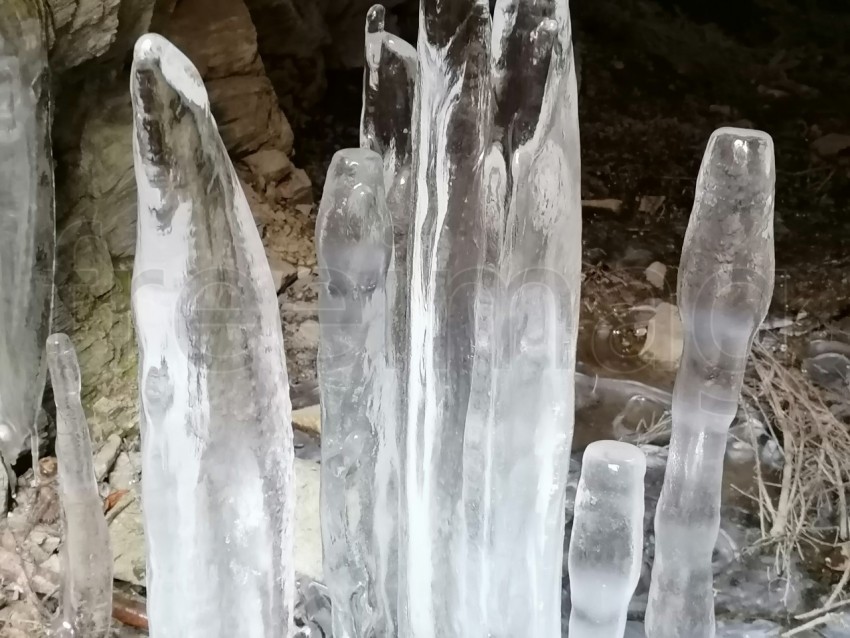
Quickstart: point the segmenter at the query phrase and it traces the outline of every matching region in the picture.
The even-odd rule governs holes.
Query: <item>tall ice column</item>
[[[625,630],[629,602],[640,578],[643,549],[644,481],[646,462],[644,454],[636,446],[616,441],[598,441],[589,445],[584,453],[581,474],[576,495],[572,532],[569,548],[569,572],[572,607],[569,628],[569,638],[622,638]]]
[[[581,261],[580,167],[577,93],[569,11],[565,0],[524,2],[515,0],[502,0],[495,7],[493,56],[496,131],[507,169],[503,238],[497,264],[500,286],[497,292],[493,405],[494,414],[489,474],[490,577],[484,583],[490,589],[486,636],[531,635],[550,638],[561,636],[561,587],[565,494],[574,420],[574,377]]]
[[[53,167],[50,134],[52,119],[44,25],[38,11],[39,3],[18,1],[4,4],[0,17],[0,455],[9,463],[13,463],[34,432],[43,392],[46,372],[44,345],[49,334],[52,304],[55,240]]]
[[[135,167],[139,193],[138,230],[132,296],[140,359],[143,495],[148,558],[147,589],[152,638],[281,638],[290,632],[294,586],[292,554],[294,489],[291,414],[281,323],[274,283],[255,222],[210,112],[208,98],[198,72],[179,50],[157,35],[145,35],[136,43],[132,73]]]
[[[321,331],[318,364],[322,411],[321,509],[324,571],[332,601],[334,637],[342,638],[395,635],[397,552],[396,524],[398,515],[397,458],[393,458],[396,414],[392,401],[391,369],[387,347],[389,340],[386,277],[392,259],[393,239],[392,222],[385,205],[382,160],[375,152],[365,149],[349,149],[337,152],[330,165],[318,217],[316,233],[320,275],[323,280],[319,308]]]
[[[80,399],[80,371],[75,350],[67,334],[54,334],[47,339],[46,350],[57,415],[56,455],[58,463],[59,491],[63,525],[62,570],[62,601],[59,624],[55,629],[55,635],[64,638],[106,638],[109,634],[112,611],[112,555],[108,530],[95,477],[89,429]]]
[[[409,318],[405,479],[406,501],[403,512],[407,525],[402,543],[405,589],[400,608],[400,634],[414,638],[444,638],[465,635],[457,570],[462,563],[463,529],[458,524],[463,486],[463,445],[472,374],[476,325],[474,313],[475,291],[484,258],[484,188],[481,169],[489,146],[491,89],[489,52],[490,26],[489,4],[484,0],[459,0],[452,2],[421,0],[418,48],[419,65],[413,123],[415,209],[409,262]]]
[[[655,556],[647,613],[647,633],[650,638],[712,638],[715,633],[711,559],[719,528],[722,470],[728,429],[735,416],[752,341],[767,312],[772,295],[774,276],[773,225],[775,174],[772,138],[764,132],[723,127],[711,135],[697,179],[695,201],[684,241],[679,272],[678,302],[684,328],[684,349],[673,392],[673,431],[664,483],[655,518]]]

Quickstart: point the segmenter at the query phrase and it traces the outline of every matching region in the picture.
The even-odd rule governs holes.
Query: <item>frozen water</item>
[[[293,583],[292,544],[294,494],[291,412],[280,318],[273,280],[252,214],[209,110],[207,94],[196,70],[178,50],[160,36],[144,35],[136,44],[131,81],[134,112],[134,153],[139,199],[137,247],[133,280],[133,306],[139,346],[144,508],[148,559],[147,582],[149,620],[152,638],[278,638],[289,634],[292,619]]]
[[[46,46],[43,40],[43,29],[34,4],[17,2],[0,10],[0,453],[8,463],[13,463],[34,431],[45,382],[44,344],[49,333],[51,315],[55,238],[53,193],[54,189],[50,134],[51,110]]]
[[[493,24],[494,147],[502,151],[505,173],[503,189],[505,206],[488,211],[486,237],[496,237],[498,283],[494,305],[492,428],[484,473],[489,490],[487,501],[489,569],[481,583],[489,598],[485,636],[557,636],[560,631],[560,590],[564,520],[564,502],[574,417],[574,377],[581,251],[580,167],[576,82],[567,2],[524,2],[507,0],[496,3]],[[475,486],[483,482],[470,474],[464,484]]]
[[[721,484],[728,429],[735,416],[752,339],[767,312],[772,293],[774,269],[773,242],[774,161],[772,139],[763,132],[739,129],[719,129],[709,140],[697,182],[695,202],[683,246],[679,274],[679,305],[684,331],[684,350],[673,393],[673,429],[667,470],[655,520],[656,548],[647,616],[647,634],[652,638],[711,638],[715,632],[711,558],[719,527]]]
[[[385,278],[392,259],[393,236],[392,222],[385,206],[382,160],[375,152],[361,148],[339,151],[331,161],[317,222],[316,239],[322,285],[319,306],[321,333],[318,363],[322,411],[322,526],[324,570],[333,604],[334,637],[395,636],[397,549],[396,522],[398,514],[397,475],[398,468],[394,426],[396,412],[385,393],[391,388],[387,345],[388,303]]]
[[[384,30],[384,10],[376,5],[368,14],[361,145],[377,153],[354,183],[332,167],[319,232],[324,271],[345,270],[343,280],[369,280],[342,291],[330,284],[323,305],[337,292],[344,309],[377,324],[385,307],[391,310],[381,326],[329,325],[330,307],[323,308],[323,355],[335,359],[343,344],[365,344],[346,357],[347,377],[323,363],[323,375],[333,388],[322,402],[341,416],[330,419],[339,437],[329,455],[341,462],[327,468],[347,490],[333,496],[356,514],[343,521],[328,513],[339,534],[357,529],[356,539],[374,545],[376,565],[364,565],[356,548],[338,570],[349,582],[329,585],[333,597],[348,591],[346,608],[373,599],[370,586],[384,592],[391,608],[393,537],[390,496],[398,494],[397,634],[419,638],[532,635],[553,637],[560,634],[560,592],[565,496],[573,417],[573,381],[580,273],[580,179],[576,89],[567,1],[499,2],[492,22],[486,1],[464,0],[453,3],[422,3],[417,52]],[[381,174],[392,231],[384,247],[360,237],[363,227],[328,226],[328,220],[354,206],[355,183],[377,192],[376,173]],[[382,350],[391,362],[379,392],[374,385]],[[384,574],[383,556],[387,556],[387,586],[361,584]],[[369,539],[372,518],[389,521],[379,535]],[[380,418],[377,402],[396,418]],[[350,218],[359,220],[377,202]],[[376,490],[371,503],[363,486]],[[399,473],[400,481],[393,487],[393,466]],[[378,215],[369,220],[380,229]]]
[[[415,209],[409,258],[409,315],[405,495],[402,557],[403,565],[399,633],[420,638],[465,635],[465,624],[460,610],[463,599],[457,572],[460,568],[463,526],[458,524],[463,486],[465,416],[469,400],[475,339],[474,289],[483,260],[484,190],[479,168],[488,147],[490,128],[490,93],[488,45],[490,36],[490,18],[487,3],[479,0],[459,0],[453,3],[425,2],[421,4],[418,49],[419,65],[413,123]]]
[[[569,552],[569,570],[572,605],[569,627],[570,638],[621,638],[625,630],[629,602],[640,577],[643,548],[645,456],[639,449],[629,444],[615,441],[598,441],[589,445],[584,454],[581,476],[576,496]]]
[[[55,334],[48,337],[46,350],[57,414],[55,447],[58,464],[59,488],[64,537],[62,552],[62,613],[54,634],[66,638],[105,638],[109,633],[112,610],[112,556],[108,530],[96,483],[89,430],[80,399],[80,373],[75,350],[67,335]]]

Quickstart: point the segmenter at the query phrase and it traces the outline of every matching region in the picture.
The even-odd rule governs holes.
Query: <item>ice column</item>
[[[488,3],[484,0],[459,0],[450,3],[422,0],[418,46],[419,66],[413,122],[415,201],[409,276],[409,318],[405,484],[406,533],[403,550],[405,591],[400,609],[400,635],[422,638],[466,635],[460,606],[461,594],[457,572],[462,568],[463,525],[458,525],[463,485],[464,432],[470,392],[475,338],[474,291],[484,259],[484,189],[481,169],[488,146],[492,120],[489,45],[491,27]]]
[[[385,7],[375,4],[367,14],[365,34],[365,64],[360,145],[377,153],[382,159],[386,206],[392,222],[392,257],[386,279],[386,291],[389,309],[386,317],[388,334],[387,350],[390,366],[382,390],[382,402],[387,415],[383,429],[377,432],[375,459],[380,471],[377,475],[379,498],[388,504],[380,519],[385,521],[384,534],[375,540],[381,543],[381,554],[388,557],[385,592],[396,618],[399,588],[407,590],[399,572],[401,546],[398,540],[404,536],[404,517],[399,515],[404,495],[404,455],[406,448],[406,405],[409,273],[407,264],[413,218],[412,190],[413,138],[412,124],[417,70],[417,51],[406,42],[384,30]]]
[[[80,373],[75,350],[66,334],[55,334],[48,337],[46,350],[57,414],[56,456],[58,461],[59,493],[62,512],[64,539],[62,550],[63,579],[61,616],[55,634],[62,637],[104,638],[109,635],[112,607],[112,558],[108,530],[95,478],[89,430],[80,399]]]
[[[51,110],[46,48],[42,24],[37,13],[37,3],[7,2],[0,13],[0,453],[9,463],[14,462],[34,431],[45,382],[44,344],[49,334],[51,314],[55,240],[53,171],[50,140]]]
[[[252,214],[211,115],[207,95],[197,71],[176,48],[159,36],[145,35],[136,44],[132,74],[135,164],[139,195],[138,235],[132,294],[139,349],[143,467],[143,495],[148,556],[148,607],[152,638],[280,638],[290,631],[294,585],[292,561],[293,457],[288,388],[280,316],[272,277]]]
[[[754,335],[765,316],[771,299],[774,279],[773,220],[775,174],[772,138],[760,131],[726,128],[717,130],[710,138],[697,181],[694,207],[684,241],[679,273],[678,301],[685,335],[683,354],[674,389],[672,407],[673,431],[665,479],[655,518],[656,548],[647,614],[647,631],[649,638],[709,638],[715,635],[711,558],[719,528],[722,469],[728,429],[736,412],[747,360]]]
[[[633,445],[615,441],[598,441],[589,445],[584,454],[581,475],[576,496],[571,539],[569,547],[569,570],[572,607],[569,628],[569,638],[622,638],[625,630],[629,602],[640,578],[643,548],[644,480],[646,461],[643,452]]]
[[[322,409],[322,454],[321,499],[324,572],[333,604],[333,635],[339,638],[395,635],[397,553],[396,526],[398,510],[394,425],[397,416],[389,392],[392,388],[388,349],[388,302],[385,278],[392,259],[393,226],[385,204],[382,158],[368,149],[350,149],[338,152],[331,161],[317,222],[317,248],[322,284],[319,309],[321,332],[318,366]]]
[[[569,13],[566,0],[527,2],[503,0],[495,5],[493,44],[495,140],[503,155],[506,172],[504,211],[488,200],[487,237],[496,237],[499,244],[493,384],[493,432],[483,455],[489,459],[483,482],[489,484],[489,501],[483,509],[489,531],[489,572],[481,586],[490,587],[487,629],[481,636],[560,636],[560,593],[564,519],[564,501],[574,416],[574,375],[581,259],[580,165],[577,96]],[[501,170],[493,168],[488,173],[490,185]],[[475,455],[474,445],[467,447],[464,460]],[[502,229],[490,228],[503,214]],[[476,481],[470,476],[465,485],[474,486]]]

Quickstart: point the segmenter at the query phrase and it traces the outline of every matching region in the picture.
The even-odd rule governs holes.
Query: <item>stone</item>
[[[598,210],[607,210],[614,213],[620,212],[623,203],[622,200],[616,199],[594,199],[590,200],[582,200],[582,207]]]
[[[832,133],[828,133],[815,140],[812,144],[812,149],[819,155],[826,158],[830,157],[834,157],[843,153],[850,151],[850,135],[846,134]]]
[[[245,157],[243,161],[248,167],[254,175],[262,179],[264,183],[277,183],[287,176],[292,170],[292,164],[285,152],[279,149],[262,149],[251,155]]]
[[[279,293],[286,283],[297,278],[297,268],[292,264],[273,256],[269,258],[269,263],[272,274],[274,280],[275,290]]]
[[[312,349],[318,346],[320,331],[319,323],[311,318],[303,322],[298,328],[295,334],[295,341],[292,345],[298,348]]]
[[[107,294],[114,287],[114,272],[112,264],[112,260],[104,239],[90,232],[86,232],[76,240],[74,248],[74,266],[75,272],[82,282],[89,287],[91,294],[97,298]]]
[[[321,406],[317,404],[292,411],[292,418],[293,427],[319,435],[321,434]]]
[[[657,213],[664,204],[666,197],[664,196],[644,196],[639,199],[638,212],[649,215],[653,215]]]
[[[322,581],[322,545],[320,521],[320,466],[318,462],[295,458],[295,465],[297,502],[295,513],[295,569],[298,574],[306,575],[316,580]]]
[[[118,456],[115,462],[114,467],[109,475],[109,484],[112,490],[129,490],[139,483],[140,479],[140,459],[138,453],[130,454],[126,452],[121,452]]]
[[[90,235],[104,240],[109,254],[116,257],[133,256],[135,248],[136,191],[131,151],[132,117],[126,86],[123,82],[110,88],[98,109],[91,111],[83,123],[78,151],[63,158],[63,163],[69,166],[70,173],[60,186],[60,202],[58,217],[62,222],[59,229],[58,244],[69,237],[76,242],[83,236]],[[61,205],[62,201],[74,203],[69,211]],[[78,226],[87,221],[89,226]]]
[[[312,188],[312,184],[308,175],[303,169],[295,169],[288,177],[278,188],[278,195],[292,205],[308,205],[313,203]]]
[[[294,138],[291,127],[278,106],[277,97],[267,76],[257,50],[257,35],[246,5],[240,0],[184,0],[176,6],[164,34],[193,61],[205,81],[212,109],[222,137],[232,157],[241,158],[263,148],[279,149],[286,154],[291,152]]]
[[[103,444],[94,456],[94,463],[95,475],[98,482],[103,481],[116,462],[122,443],[121,437],[116,434],[112,434],[106,438]]]
[[[651,360],[662,367],[671,368],[677,367],[683,347],[683,340],[682,325],[677,306],[662,301],[655,309],[655,315],[648,321],[646,341],[640,353],[641,357]]]
[[[664,285],[667,268],[665,265],[659,262],[655,261],[646,268],[645,275],[648,282],[653,286],[659,289],[663,289]]]
[[[109,523],[110,543],[112,548],[114,564],[113,569],[114,578],[134,585],[144,586],[144,580],[146,565],[144,534],[140,501],[137,495],[131,491],[124,495],[122,499],[133,499],[125,505],[119,501],[114,508],[122,508]]]

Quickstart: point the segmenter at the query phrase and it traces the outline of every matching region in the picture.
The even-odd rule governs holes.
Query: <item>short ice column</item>
[[[393,373],[389,365],[387,272],[392,259],[393,241],[392,222],[384,201],[384,183],[381,157],[368,149],[349,149],[337,152],[330,165],[315,231],[321,282],[319,312],[321,331],[318,365],[322,412],[321,510],[324,572],[332,601],[333,633],[336,638],[395,635],[398,497],[397,492],[398,461],[395,434],[396,412],[392,401]]]
[[[633,445],[615,441],[598,441],[589,445],[584,453],[581,475],[577,490],[568,561],[572,607],[569,626],[569,638],[622,638],[625,630],[629,602],[639,580],[643,550],[644,480],[646,461],[643,452]]]

